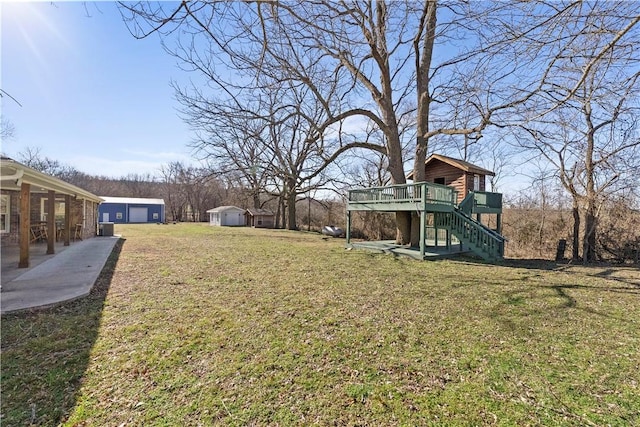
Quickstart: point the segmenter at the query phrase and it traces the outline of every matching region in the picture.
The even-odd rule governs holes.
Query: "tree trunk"
[[[406,179],[404,173],[400,140],[396,122],[391,122],[390,127],[395,128],[395,132],[391,132],[388,138],[388,160],[389,164],[388,169],[391,175],[392,184],[406,184]],[[398,211],[396,214],[396,244],[404,245],[410,243],[411,231],[411,213],[406,211]]]
[[[588,129],[586,141],[587,143],[585,154],[585,177],[586,183],[585,187],[586,195],[585,223],[583,241],[583,262],[586,264],[595,261],[595,251],[597,219],[596,206],[595,170],[594,159],[595,135],[596,130],[592,121],[592,113],[591,104],[588,99],[584,104],[583,109]]]
[[[396,244],[404,245],[410,243],[411,219],[411,213],[407,211],[397,211],[396,214]]]
[[[595,205],[591,199],[587,203],[587,208],[585,214],[585,222],[583,242],[583,259],[584,265],[596,261],[596,253],[595,249],[596,245],[596,239],[597,217]]]
[[[411,212],[411,247],[420,248],[420,236],[421,232],[420,227],[421,223],[420,219],[420,215],[416,212]]]
[[[417,128],[416,147],[413,171],[414,182],[425,182],[425,165],[428,142],[430,104],[431,100],[429,90],[429,73],[431,66],[435,38],[437,1],[428,0],[425,4],[419,32],[414,40],[414,50],[416,70],[417,114]],[[420,247],[420,217],[414,212],[411,216],[411,229],[410,241],[412,247]]]
[[[578,202],[574,195],[572,208],[573,220],[573,225],[572,248],[572,260],[576,262],[580,260],[579,255],[579,247],[580,237],[579,239],[580,231],[580,216]]]
[[[287,230],[297,230],[296,219],[296,193],[293,189],[295,188],[295,182],[289,182],[287,190],[287,212],[288,216],[287,221]]]

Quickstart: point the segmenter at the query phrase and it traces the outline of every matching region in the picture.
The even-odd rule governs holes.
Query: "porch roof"
[[[88,200],[99,204],[103,199],[83,189],[54,177],[43,173],[7,157],[0,158],[0,187],[2,190],[15,191],[20,191],[22,183],[31,184],[31,193],[45,193],[51,190],[59,194],[69,195],[76,198]]]

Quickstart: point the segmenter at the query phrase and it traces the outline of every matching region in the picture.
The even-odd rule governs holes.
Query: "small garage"
[[[165,205],[163,199],[141,198],[111,197],[103,196],[104,202],[99,205],[99,221],[105,223],[111,222],[114,223],[154,223],[165,222]]]
[[[208,212],[210,218],[209,223],[212,226],[245,226],[245,209],[234,206],[220,206],[206,211]]]

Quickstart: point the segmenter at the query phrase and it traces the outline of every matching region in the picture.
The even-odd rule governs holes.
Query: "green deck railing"
[[[502,193],[484,192],[473,192],[475,204],[476,208],[502,209]]]
[[[469,192],[463,200],[458,205],[459,210],[468,215],[478,212],[487,212],[502,213],[502,193],[484,192]]]
[[[457,200],[457,191],[450,187],[438,184],[423,182],[418,183],[359,189],[349,191],[349,203],[353,204],[400,203],[417,203],[444,204],[454,206]]]
[[[436,227],[443,227],[449,229],[462,243],[466,245],[477,255],[486,260],[492,261],[502,259],[504,255],[504,246],[505,238],[498,233],[473,219],[458,209],[448,213],[440,213],[436,215],[435,220]]]

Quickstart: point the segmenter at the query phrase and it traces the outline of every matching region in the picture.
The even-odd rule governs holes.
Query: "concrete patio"
[[[96,237],[82,241],[72,242],[70,246],[63,246],[62,242],[56,243],[55,254],[46,255],[46,243],[34,244],[30,245],[30,268],[18,268],[19,248],[12,246],[3,247],[1,254],[1,268],[0,311],[4,313],[49,305],[71,300],[88,295],[120,237]]]

